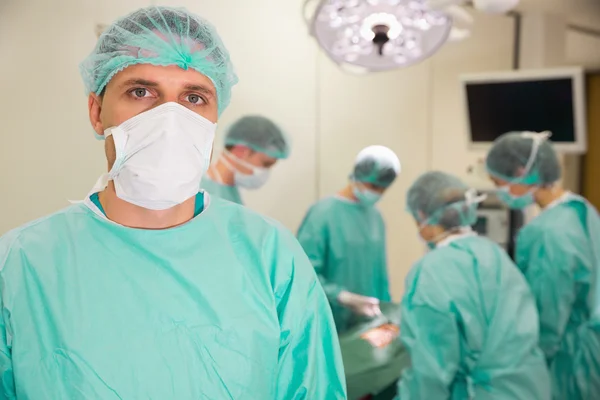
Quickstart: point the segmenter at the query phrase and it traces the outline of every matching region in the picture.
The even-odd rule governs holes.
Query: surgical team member
[[[382,146],[371,146],[362,150],[357,156],[350,183],[335,196],[324,199],[311,206],[298,231],[298,238],[314,267],[329,299],[333,312],[337,328],[340,333],[350,328],[363,317],[372,317],[380,313],[379,301],[390,301],[389,284],[386,259],[386,236],[383,218],[375,205],[390,186],[400,172],[400,162],[394,151]]]
[[[239,204],[243,204],[239,191],[239,187],[254,190],[263,186],[269,178],[270,169],[275,165],[278,160],[288,158],[290,151],[289,141],[279,127],[269,119],[261,116],[245,116],[235,122],[228,131],[225,138],[225,150],[215,164],[209,169],[207,175],[202,179],[201,187],[210,194]]]
[[[231,89],[237,80],[227,51],[211,24],[181,8],[149,7],[123,17],[109,27],[80,68],[88,91],[89,118],[95,131],[106,138],[105,147],[109,170],[108,181],[91,192],[85,201],[13,231],[0,239],[0,399],[346,399],[343,369],[327,300],[309,261],[294,237],[280,226],[240,206],[198,192],[200,181],[208,166],[217,120],[230,101]]]
[[[407,206],[417,225],[420,238],[432,249],[412,267],[406,279],[406,289],[401,308],[401,339],[410,354],[412,365],[404,372],[399,384],[400,400],[444,399],[511,400],[550,400],[550,381],[543,354],[538,346],[538,316],[534,299],[525,279],[503,249],[489,239],[477,236],[470,227],[476,220],[477,203],[483,200],[455,177],[441,172],[429,172],[419,177],[407,192]]]
[[[598,301],[599,291],[596,281],[599,272],[600,254],[600,219],[596,210],[584,198],[564,190],[557,185],[561,175],[561,169],[557,155],[548,139],[548,133],[515,132],[503,135],[495,143],[486,158],[486,168],[492,180],[499,189],[498,196],[511,208],[522,209],[535,203],[542,209],[542,213],[521,229],[516,240],[516,261],[529,283],[535,296],[540,316],[540,342],[551,372],[554,399],[565,400],[596,399],[600,394],[600,321],[598,314],[592,318],[595,309],[600,305]]]

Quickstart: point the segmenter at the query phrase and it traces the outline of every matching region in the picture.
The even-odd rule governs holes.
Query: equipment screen
[[[561,143],[573,143],[576,139],[576,126],[574,108],[573,80],[569,78],[556,79],[485,83],[474,82],[466,84],[467,100],[472,142],[492,142],[503,133],[514,131],[532,131],[537,132],[552,131],[551,141]]]

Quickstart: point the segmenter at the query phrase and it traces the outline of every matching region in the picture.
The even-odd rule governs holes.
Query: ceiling
[[[570,23],[574,24],[583,25],[592,28],[600,27],[600,0],[521,0],[518,10],[525,12],[541,11],[550,13],[566,15]]]

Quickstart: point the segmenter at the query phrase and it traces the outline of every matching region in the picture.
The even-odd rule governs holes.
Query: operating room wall
[[[356,153],[365,146],[377,143],[391,147],[400,156],[403,172],[380,205],[387,223],[390,272],[394,297],[398,299],[403,292],[404,278],[410,266],[425,251],[417,239],[416,226],[405,210],[404,196],[412,181],[421,173],[431,168],[447,170],[469,179],[466,170],[483,154],[469,151],[458,78],[459,74],[511,68],[513,20],[506,17],[476,16],[472,39],[459,43],[449,43],[431,59],[410,68],[365,76],[354,76],[342,72],[322,54],[309,36],[301,16],[301,1],[257,0],[251,2],[236,0],[191,1],[158,1],[156,4],[183,6],[204,16],[216,25],[230,51],[240,77],[231,105],[221,118],[217,149],[226,126],[242,114],[259,113],[275,119],[293,139],[292,157],[277,165],[268,184],[260,191],[242,193],[249,206],[280,221],[295,232],[307,208],[320,197],[334,193],[346,183]],[[83,198],[106,167],[103,155],[103,143],[94,139],[87,115],[87,103],[77,66],[93,47],[96,40],[94,29],[95,23],[106,23],[125,13],[154,3],[148,0],[63,0],[59,2],[4,0],[0,4],[0,68],[0,137],[0,234],[27,221],[47,214],[68,205],[67,200]]]
[[[579,32],[571,30],[572,31],[567,32],[567,59],[571,64],[580,65],[591,70],[596,70],[600,69],[600,37],[593,35]]]

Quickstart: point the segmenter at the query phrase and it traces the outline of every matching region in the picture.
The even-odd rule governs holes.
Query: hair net
[[[400,161],[395,153],[389,148],[382,146],[369,146],[362,150],[357,156],[355,161],[354,168],[351,178],[356,181],[361,182],[370,183],[376,186],[387,188],[391,185],[401,170],[401,166]]]
[[[246,146],[257,152],[263,153],[271,157],[279,159],[284,159],[288,157],[290,153],[290,141],[278,126],[270,120],[261,116],[244,116],[238,120],[229,128],[224,141],[225,146],[238,145]]]
[[[492,176],[510,183],[518,183],[530,185],[546,185],[551,184],[559,180],[561,175],[561,169],[557,155],[548,139],[549,132],[538,133],[532,132],[511,132],[503,135],[497,139],[486,157],[486,170]]]
[[[119,19],[109,26],[100,37],[94,50],[80,65],[81,74],[87,91],[100,94],[115,74],[130,66],[138,64],[149,64],[161,66],[176,65],[185,70],[189,68],[196,70],[211,79],[216,89],[219,114],[226,108],[230,101],[232,87],[238,80],[228,53],[214,27],[206,21],[182,8],[158,7],[148,7],[136,11]]]
[[[420,224],[433,225],[440,225],[446,230],[473,225],[477,219],[477,206],[486,196],[476,196],[476,192],[454,176],[441,172],[434,171],[423,174],[416,180],[408,190],[406,203],[408,210]]]

